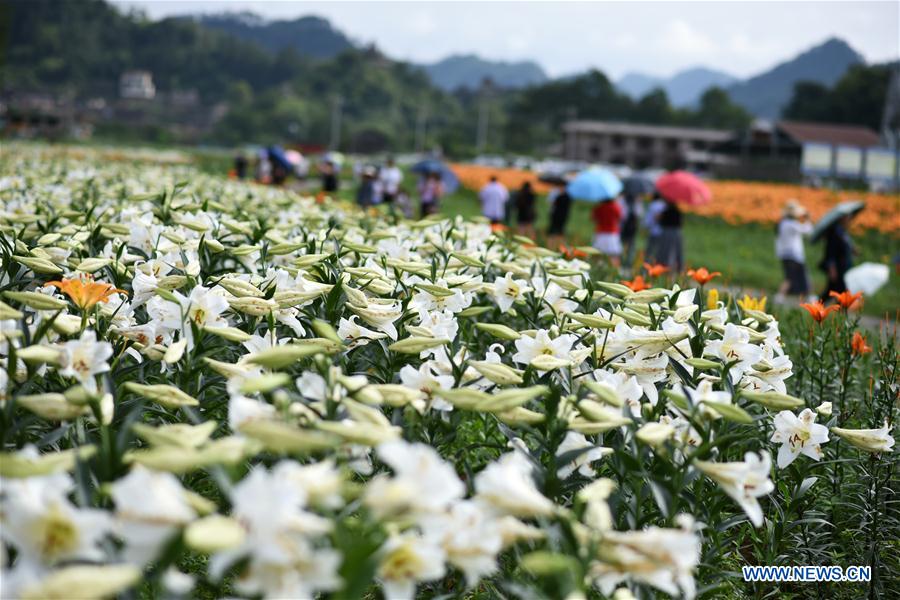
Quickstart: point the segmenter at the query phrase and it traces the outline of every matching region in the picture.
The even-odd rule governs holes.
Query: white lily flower
[[[817,415],[810,409],[806,407],[798,416],[787,410],[779,412],[774,418],[775,431],[771,437],[771,441],[781,444],[777,458],[777,464],[779,468],[785,468],[793,462],[801,453],[817,461],[823,456],[821,444],[828,441],[828,427],[814,423]]]
[[[519,279],[514,279],[512,273],[506,273],[503,278],[498,278],[494,281],[493,288],[493,295],[498,306],[503,313],[507,312],[515,302],[523,298],[524,294],[531,290],[526,281]]]
[[[555,510],[555,505],[536,488],[532,475],[534,467],[521,452],[513,452],[504,455],[499,459],[486,467],[475,478],[476,499],[485,503],[498,514],[525,517],[552,514]]]
[[[66,342],[62,347],[60,375],[67,377],[75,377],[90,393],[95,393],[97,389],[95,375],[109,371],[110,367],[107,361],[113,354],[113,347],[107,342],[98,342],[94,330],[85,330],[79,339]]]
[[[755,527],[763,525],[763,514],[757,498],[768,494],[774,490],[774,484],[769,478],[771,467],[771,457],[767,451],[763,451],[757,454],[750,452],[746,453],[744,462],[725,462],[721,463],[697,461],[695,465],[709,477],[717,482],[730,497],[737,502]]]

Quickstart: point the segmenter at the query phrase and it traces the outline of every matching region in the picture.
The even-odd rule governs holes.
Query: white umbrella
[[[847,271],[844,277],[848,290],[852,293],[863,292],[864,295],[869,296],[875,293],[888,282],[890,270],[887,265],[875,263],[867,262],[859,265]]]

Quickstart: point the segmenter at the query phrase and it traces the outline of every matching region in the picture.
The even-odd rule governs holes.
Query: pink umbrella
[[[655,185],[659,193],[665,198],[673,202],[689,205],[700,205],[709,203],[712,198],[711,192],[705,183],[696,176],[686,171],[673,171],[658,178]]]

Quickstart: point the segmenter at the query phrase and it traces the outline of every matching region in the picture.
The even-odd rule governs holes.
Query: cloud
[[[701,57],[715,53],[718,49],[712,39],[682,19],[676,19],[671,21],[666,25],[660,41],[660,47],[664,52],[690,57]]]

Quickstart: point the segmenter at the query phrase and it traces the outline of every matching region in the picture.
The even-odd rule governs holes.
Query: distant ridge
[[[446,90],[451,91],[460,88],[477,89],[484,79],[490,79],[494,85],[504,88],[519,88],[546,82],[548,77],[541,67],[533,61],[510,62],[485,60],[473,54],[453,55],[434,63],[422,66],[434,84]]]
[[[830,38],[825,42],[810,49],[787,61],[781,63],[767,71],[744,81],[733,84],[726,89],[733,101],[757,116],[768,118],[777,118],[790,100],[796,83],[802,81],[811,81],[830,87],[845,73],[850,66],[864,62],[863,57],[844,41],[837,38]]]
[[[736,77],[724,72],[703,67],[697,67],[684,70],[668,78],[661,78],[641,73],[629,73],[619,79],[616,85],[619,89],[635,99],[642,97],[655,88],[662,88],[666,93],[670,101],[674,106],[687,107],[695,105],[704,91],[711,87],[725,87],[737,81]]]

